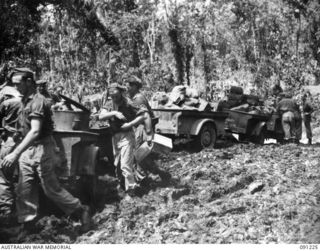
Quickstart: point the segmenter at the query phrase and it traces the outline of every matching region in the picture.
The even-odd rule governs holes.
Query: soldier
[[[138,107],[146,107],[148,112],[145,115],[145,119],[144,124],[139,124],[135,129],[136,148],[139,148],[144,142],[148,142],[149,145],[151,145],[154,134],[154,125],[155,117],[152,110],[150,105],[147,99],[140,91],[142,84],[141,80],[135,76],[132,76],[126,80],[127,84],[128,91],[129,97],[133,103]],[[163,179],[167,179],[171,176],[162,170],[150,159],[150,161],[141,166],[137,164],[137,179],[141,182],[147,176],[145,171],[149,171],[153,173],[158,174]]]
[[[306,135],[308,139],[308,144],[311,145],[312,143],[312,138],[311,121],[311,115],[313,111],[313,108],[311,102],[311,96],[310,92],[306,92],[302,97],[302,106],[303,120],[305,127],[306,131]]]
[[[154,115],[150,105],[147,99],[140,91],[142,84],[141,80],[135,76],[131,76],[127,81],[126,79],[129,97],[133,103],[134,104],[139,107],[142,106],[146,108],[148,112],[144,114],[146,116],[144,124],[139,124],[136,128],[136,142],[137,146],[139,146],[145,141],[151,143],[151,142],[153,138],[154,131],[153,130],[152,119],[154,119]]]
[[[0,161],[11,152],[12,152],[14,148],[18,141],[18,136],[17,127],[18,117],[21,111],[21,98],[11,98],[4,101],[0,104],[0,120],[2,123],[2,139],[0,153]],[[0,168],[0,208],[1,222],[5,224],[10,222],[13,218],[14,198],[14,182],[16,178],[18,171],[18,166],[15,162],[11,167],[7,168]]]
[[[15,83],[15,79],[12,79],[13,73],[23,71],[23,68],[18,68],[13,70],[8,74],[7,81],[1,93],[2,102],[0,104],[1,137],[2,139],[0,153],[0,159],[2,163],[3,158],[13,151],[14,148],[17,143],[18,137],[17,129],[18,123],[18,117],[21,110],[21,95],[16,89]],[[8,168],[0,168],[0,208],[1,222],[4,224],[10,223],[13,218],[14,198],[15,198],[14,191],[14,182],[16,178],[18,171],[18,166],[16,162],[15,164]]]
[[[140,79],[135,76],[131,76],[126,80],[129,97],[132,102],[139,107],[144,106],[149,111],[145,113],[145,121],[134,128],[136,144],[136,148],[139,148],[146,140],[150,146],[151,145],[153,137],[152,118],[154,118],[154,115],[146,97],[140,92],[140,88],[142,87],[142,83]],[[136,167],[136,179],[141,183],[147,176],[146,171],[145,173],[145,168],[141,167],[138,163],[135,163]]]
[[[281,99],[277,106],[277,111],[282,117],[282,126],[285,134],[284,138],[285,142],[294,142],[298,143],[300,139],[301,136],[299,132],[300,128],[301,128],[299,124],[300,118],[300,111],[299,107],[293,99],[288,96],[286,96],[286,98]]]
[[[25,231],[33,230],[35,221],[38,214],[39,202],[36,175],[38,175],[45,194],[61,209],[68,215],[74,214],[80,218],[82,225],[82,231],[88,231],[91,221],[88,206],[82,205],[79,199],[74,197],[64,189],[60,185],[55,173],[56,164],[58,159],[52,135],[53,129],[53,124],[50,107],[44,96],[36,93],[36,87],[33,72],[27,69],[23,71],[15,73],[12,77],[17,86],[17,88],[22,95],[22,109],[19,118],[19,131],[21,134],[21,141],[14,150],[3,159],[2,164],[2,168],[8,168],[13,165],[16,161],[19,161],[19,177],[17,191],[17,208],[18,222],[22,224]]]
[[[133,154],[135,147],[135,136],[133,128],[144,122],[146,109],[143,107],[137,107],[130,102],[124,95],[125,87],[117,83],[112,83],[109,88],[109,94],[112,100],[112,103],[109,108],[107,103],[101,110],[99,116],[99,120],[109,120],[113,133],[113,148],[116,168],[120,167],[124,180],[125,190],[129,196],[134,196],[138,187],[134,174],[134,159]]]

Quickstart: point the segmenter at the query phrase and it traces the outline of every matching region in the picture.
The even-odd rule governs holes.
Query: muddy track
[[[173,178],[163,183],[158,175],[150,175],[148,185],[141,197],[137,197],[133,200],[127,200],[116,193],[114,178],[108,176],[100,177],[98,184],[100,201],[94,216],[94,225],[92,230],[84,234],[79,234],[79,223],[71,219],[46,216],[39,220],[35,234],[29,235],[7,237],[6,242],[41,243],[302,243],[320,243],[320,219],[319,204],[320,200],[319,146],[275,145],[258,146],[251,144],[232,144],[226,147],[198,152],[191,152],[180,149],[165,156],[160,156],[156,163],[171,174]]]

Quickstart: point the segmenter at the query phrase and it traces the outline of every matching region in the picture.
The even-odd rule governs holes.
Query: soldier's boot
[[[308,144],[311,145],[312,145],[312,138],[308,138]]]
[[[81,205],[74,213],[75,216],[80,219],[81,225],[80,231],[83,233],[89,231],[91,227],[92,222],[91,217],[90,211],[90,207],[86,205]]]

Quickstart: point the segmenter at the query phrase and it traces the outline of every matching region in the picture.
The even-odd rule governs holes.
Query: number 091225
[[[306,244],[302,244],[298,247],[302,250],[318,250],[318,245],[316,244],[309,244],[311,245]]]

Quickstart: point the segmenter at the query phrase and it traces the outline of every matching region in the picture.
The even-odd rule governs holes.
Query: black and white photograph
[[[320,242],[320,0],[0,0],[0,249],[71,249],[84,244],[99,244],[99,248],[106,244],[154,244],[157,248],[168,248],[164,244],[186,244],[178,247],[183,248],[193,244],[212,244],[208,249],[245,244],[258,244],[257,248],[266,244],[294,244],[295,250],[318,250]]]

